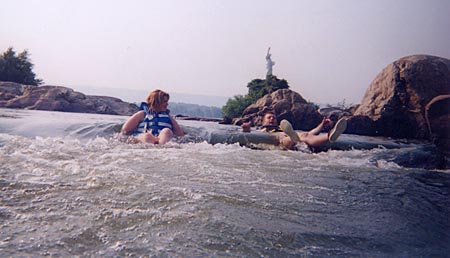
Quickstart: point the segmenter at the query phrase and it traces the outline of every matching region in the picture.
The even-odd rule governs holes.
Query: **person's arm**
[[[183,136],[185,134],[181,127],[179,125],[174,118],[170,115],[169,116],[172,122],[172,126],[174,135],[179,136]]]
[[[137,112],[128,119],[122,127],[121,132],[123,134],[129,134],[135,130],[139,124],[140,121],[144,119],[145,115],[145,112],[142,110]]]
[[[242,123],[241,126],[243,132],[250,132],[251,130],[251,122],[246,122],[248,123]]]

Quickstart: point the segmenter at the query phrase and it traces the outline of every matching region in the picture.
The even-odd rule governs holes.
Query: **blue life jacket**
[[[150,132],[156,136],[160,133],[162,129],[167,128],[172,129],[172,122],[169,116],[169,110],[156,113],[148,107],[147,103],[142,102],[139,110],[144,110],[145,114],[145,118],[139,122],[137,129],[133,131],[132,135],[137,135],[141,133]]]

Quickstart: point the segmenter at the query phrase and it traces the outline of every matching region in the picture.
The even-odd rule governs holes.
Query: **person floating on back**
[[[149,94],[145,102],[142,103],[140,110],[130,117],[122,127],[121,134],[126,135],[132,135],[136,142],[158,144],[164,144],[170,141],[174,135],[177,136],[183,136],[184,132],[173,117],[168,113],[170,112],[167,108],[170,95],[162,90],[155,90]]]
[[[330,142],[335,142],[342,133],[346,130],[347,125],[347,121],[344,117],[337,121],[333,128],[326,134],[319,134],[325,126],[332,126],[332,120],[325,118],[313,129],[308,132],[298,133],[294,131],[290,122],[286,120],[282,120],[278,126],[277,116],[272,112],[267,112],[263,117],[262,124],[259,130],[266,132],[275,134],[278,140],[280,145],[289,150],[293,149],[296,144],[300,142],[304,142],[311,147],[318,147]],[[241,125],[243,132],[250,132],[251,122],[248,122]]]

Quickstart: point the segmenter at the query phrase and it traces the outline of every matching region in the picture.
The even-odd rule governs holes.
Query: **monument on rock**
[[[247,86],[249,90],[247,95],[252,99],[253,104],[249,105],[242,113],[241,117],[234,119],[234,124],[240,124],[244,121],[250,121],[255,125],[261,124],[261,119],[267,111],[272,111],[278,116],[279,120],[286,119],[290,121],[295,129],[302,130],[309,130],[315,127],[321,121],[322,117],[318,112],[318,107],[307,101],[298,93],[289,89],[289,86],[286,80],[277,78],[273,73],[273,67],[276,63],[271,59],[270,46],[266,55],[266,65],[267,71],[265,80],[257,79],[252,80]]]
[[[266,56],[266,67],[267,69],[266,78],[270,78],[272,76],[273,72],[273,66],[276,64],[274,63],[276,62],[272,61],[270,52],[271,48],[269,46]]]

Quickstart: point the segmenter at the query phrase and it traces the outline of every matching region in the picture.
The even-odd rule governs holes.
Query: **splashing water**
[[[2,110],[0,130],[0,201],[0,255],[7,256],[241,256],[249,257],[310,256],[418,257],[445,257],[450,241],[450,176],[448,171],[405,168],[388,158],[405,150],[379,148],[371,150],[330,151],[314,154],[276,149],[266,150],[254,150],[234,144],[210,144],[205,141],[211,131],[229,128],[205,122],[179,121],[189,134],[182,144],[174,142],[161,146],[142,144],[127,144],[110,137],[117,126],[126,121],[125,117],[18,110]]]

